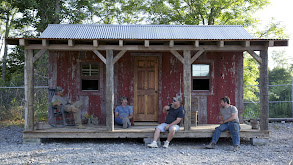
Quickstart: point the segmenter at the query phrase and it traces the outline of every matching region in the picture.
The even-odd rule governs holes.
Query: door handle
[[[156,94],[159,92],[155,91]]]

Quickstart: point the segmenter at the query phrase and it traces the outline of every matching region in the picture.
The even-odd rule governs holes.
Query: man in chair
[[[64,89],[63,91],[62,87],[58,86],[56,89],[56,93],[53,97],[51,102],[53,106],[57,107],[59,109],[63,108],[64,111],[68,112],[72,112],[74,116],[75,125],[76,125],[75,127],[79,129],[83,129],[86,128],[82,125],[81,120],[81,114],[80,107],[81,107],[83,103],[82,101],[78,101],[74,103],[71,102],[67,97],[63,95]]]

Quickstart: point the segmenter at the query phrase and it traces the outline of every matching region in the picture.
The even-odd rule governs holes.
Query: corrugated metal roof
[[[41,34],[39,38],[58,39],[170,39],[174,40],[178,39],[182,40],[183,39],[254,39],[242,26],[236,25],[109,25],[101,24],[103,25],[85,24],[49,24],[45,31]]]

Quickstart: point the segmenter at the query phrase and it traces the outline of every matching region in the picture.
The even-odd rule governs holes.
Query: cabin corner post
[[[191,51],[187,50],[184,50],[183,54],[184,58],[183,68],[183,81],[184,87],[183,85],[184,91],[184,106],[185,112],[184,125],[184,129],[185,131],[189,131],[191,128],[191,62],[190,64],[191,56]]]
[[[260,52],[260,56],[262,59],[262,63],[260,66],[260,129],[263,130],[268,130],[268,125],[269,109],[268,90],[268,51],[267,49],[265,50],[261,50]]]
[[[34,129],[34,111],[33,107],[34,97],[34,79],[33,60],[33,50],[25,50],[25,61],[24,74],[25,98],[25,131],[33,131]]]
[[[106,123],[107,131],[113,131],[114,129],[114,116],[113,112],[114,104],[114,73],[113,54],[113,50],[106,50]]]

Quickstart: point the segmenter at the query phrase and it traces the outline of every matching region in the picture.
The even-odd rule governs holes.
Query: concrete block
[[[251,144],[255,146],[256,145],[266,145],[269,141],[269,139],[267,138],[251,138]]]
[[[41,139],[23,139],[23,144],[41,144]]]
[[[144,138],[143,140],[145,144],[146,147],[148,143],[149,145],[153,140],[153,138]],[[160,137],[157,141],[158,146],[160,147],[161,145]]]

